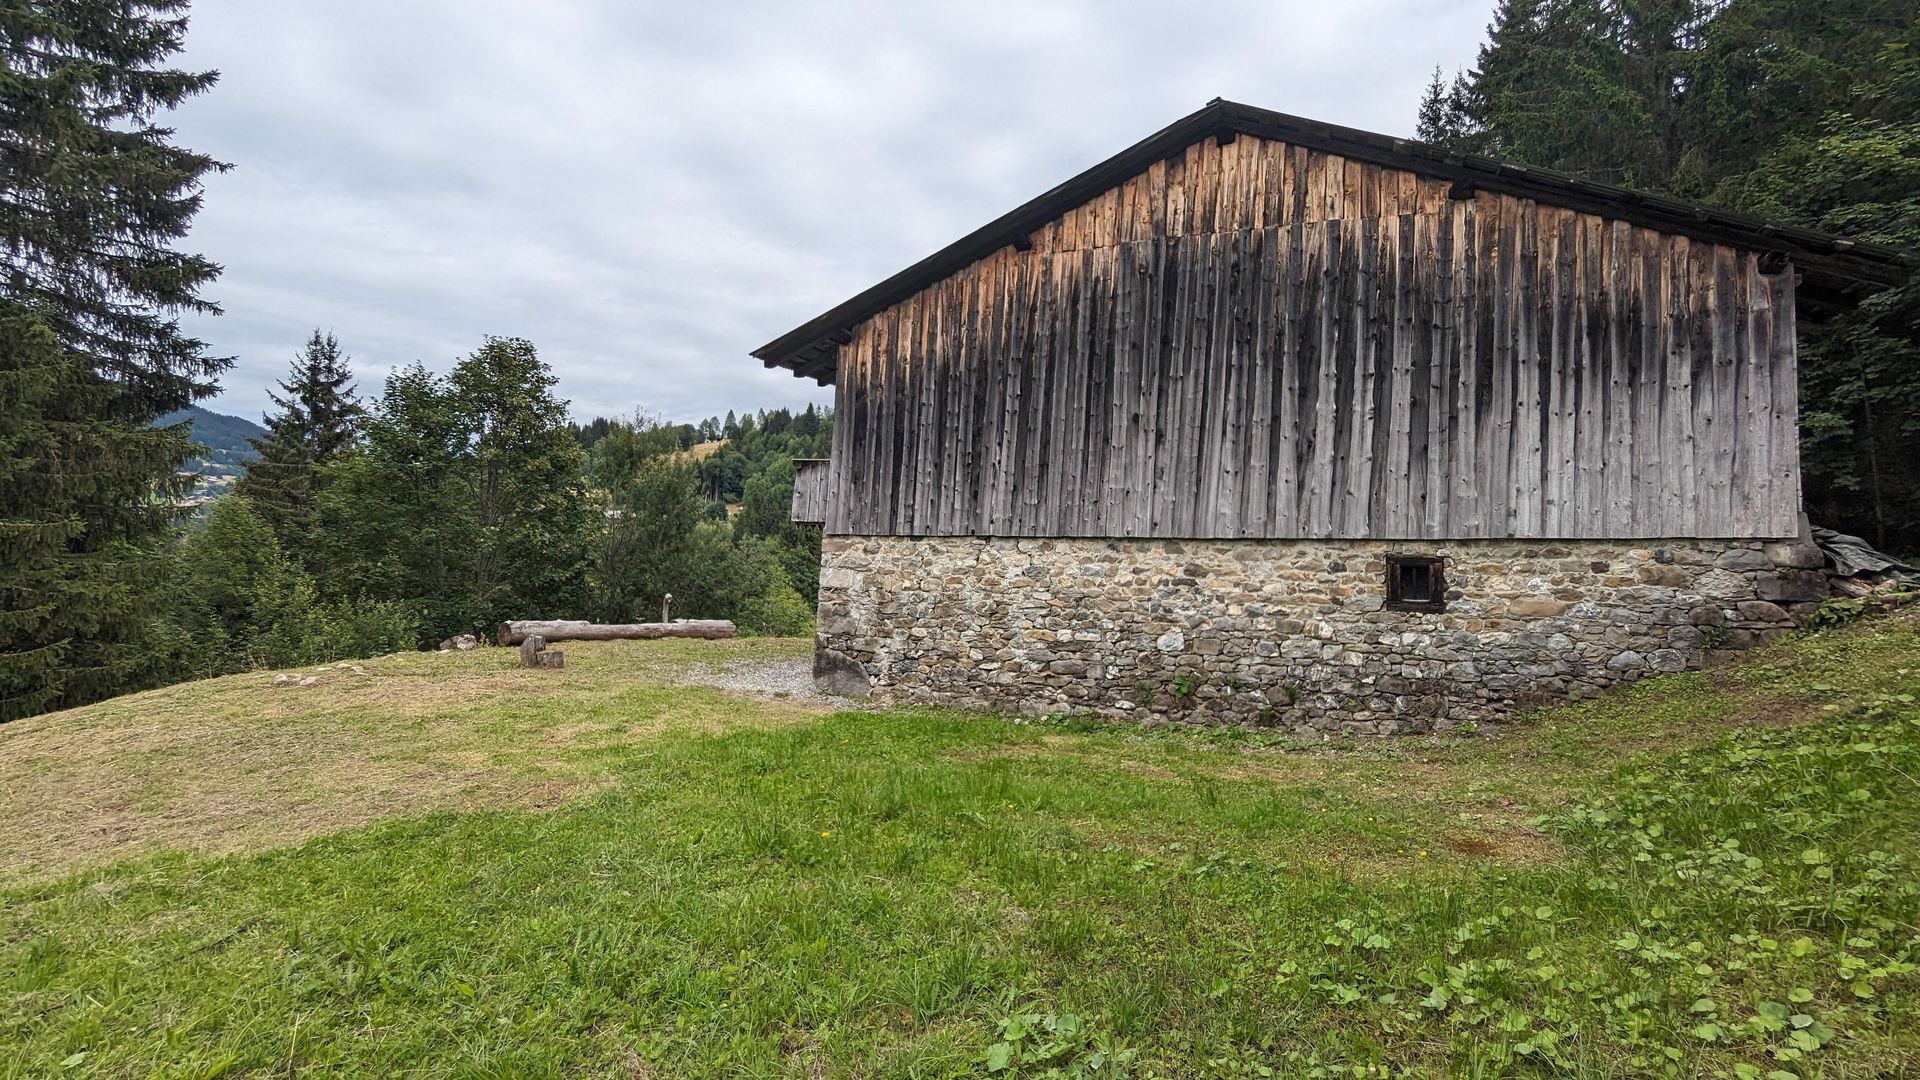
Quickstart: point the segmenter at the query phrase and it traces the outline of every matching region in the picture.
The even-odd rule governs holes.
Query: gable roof
[[[1802,273],[1801,298],[1824,306],[1848,306],[1867,294],[1904,281],[1919,261],[1910,253],[1669,198],[1591,182],[1561,173],[1446,150],[1432,144],[1334,125],[1215,98],[1208,105],[1061,184],[752,352],[768,367],[784,367],[824,384],[832,382],[837,348],[861,322],[1010,244],[1023,244],[1031,232],[1204,138],[1247,134],[1450,181],[1465,188],[1495,191],[1690,237],[1787,255]]]

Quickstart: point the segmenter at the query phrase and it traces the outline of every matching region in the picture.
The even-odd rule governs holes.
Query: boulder
[[[821,646],[816,648],[813,671],[816,688],[820,693],[836,696],[863,698],[871,693],[871,683],[863,665],[842,652]]]
[[[477,640],[473,634],[461,634],[449,638],[440,643],[439,651],[443,652],[454,651],[473,651],[477,646]]]

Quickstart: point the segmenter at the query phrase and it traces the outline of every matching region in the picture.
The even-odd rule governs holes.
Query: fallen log
[[[515,646],[530,636],[537,635],[549,641],[649,639],[671,637],[709,639],[731,638],[737,635],[736,624],[727,620],[680,620],[664,623],[598,624],[580,620],[559,620],[555,621],[506,621],[498,625],[497,639],[500,646]]]

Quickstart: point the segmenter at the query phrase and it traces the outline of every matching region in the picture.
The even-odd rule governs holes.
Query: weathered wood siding
[[[1799,508],[1792,272],[1761,273],[1758,255],[1493,193],[1453,195],[1442,182],[1245,136],[1223,146],[1207,139],[1033,234],[1030,250],[1002,250],[859,325],[837,356],[836,420],[825,526],[836,534],[1335,538],[1776,537],[1795,533]]]
[[[790,520],[797,523],[822,524],[826,521],[829,474],[829,459],[794,459],[795,481],[790,508]]]

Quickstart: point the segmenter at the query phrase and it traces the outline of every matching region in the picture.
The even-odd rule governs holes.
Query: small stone
[[[1072,659],[1053,660],[1048,666],[1049,670],[1056,674],[1072,676],[1083,675],[1088,671],[1088,664],[1084,661]]]
[[[297,685],[301,687],[311,687],[317,685],[319,679],[314,676],[308,676],[298,680]]]
[[[1185,646],[1185,637],[1179,630],[1173,630],[1161,635],[1156,642],[1157,648],[1164,653],[1175,653],[1181,651]]]
[[[271,684],[276,687],[281,687],[293,684],[297,681],[295,677],[285,673],[275,674]]]
[[[1509,613],[1516,617],[1527,618],[1556,617],[1565,613],[1571,605],[1569,602],[1548,598],[1533,597],[1514,600],[1509,603]]]
[[[1671,564],[1675,562],[1675,557],[1674,552],[1670,549],[1662,547],[1654,549],[1653,556],[1655,562],[1661,564]]]
[[[1674,649],[1660,649],[1652,652],[1647,659],[1648,664],[1653,670],[1669,673],[1683,671],[1688,666],[1684,653]]]
[[[1634,671],[1645,667],[1645,659],[1640,653],[1630,650],[1626,650],[1615,655],[1606,662],[1606,668],[1617,671]]]

